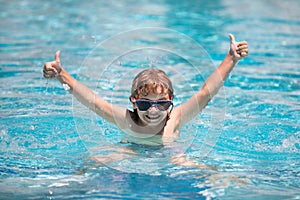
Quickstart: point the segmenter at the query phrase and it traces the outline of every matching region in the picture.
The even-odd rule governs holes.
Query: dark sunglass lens
[[[168,109],[170,107],[171,103],[170,101],[163,101],[161,102],[157,102],[157,106],[160,110],[164,111]]]
[[[144,111],[148,110],[151,106],[151,103],[146,101],[136,101],[137,107],[138,105],[139,110]]]

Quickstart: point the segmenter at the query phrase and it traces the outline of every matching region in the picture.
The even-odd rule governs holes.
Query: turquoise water
[[[1,1],[0,60],[1,103],[0,144],[0,199],[300,199],[300,130],[299,123],[300,69],[299,65],[300,45],[300,2],[295,0],[287,1],[227,1],[216,0],[212,1],[137,1],[124,2],[40,1]],[[138,64],[161,66],[172,65],[170,78],[176,83],[176,104],[186,100],[196,88],[200,88],[205,78],[213,69],[212,64],[218,65],[228,50],[228,33],[233,33],[237,40],[248,40],[250,55],[238,64],[226,81],[222,91],[194,121],[182,129],[182,138],[189,138],[187,143],[182,142],[188,155],[198,162],[217,167],[213,170],[179,166],[168,163],[160,150],[142,147],[138,158],[125,160],[106,166],[96,166],[87,161],[94,152],[94,147],[107,145],[117,150],[122,135],[118,130],[85,110],[54,80],[46,81],[42,76],[42,63],[52,60],[56,50],[60,49],[63,66],[74,76],[95,89],[104,98],[111,99],[120,104],[128,104],[126,90],[120,80],[127,81],[136,71],[135,64],[128,62],[136,59]],[[126,46],[126,41],[113,40],[111,48],[99,49],[100,43],[125,31],[142,30],[146,27],[168,28],[174,35],[158,36],[159,32],[146,40],[138,40],[135,44],[154,45],[156,37],[159,44],[179,43],[175,47],[191,57],[196,56],[198,51],[192,45],[181,40],[171,40],[176,32],[192,39],[204,48],[207,53],[200,51],[205,65],[199,68],[203,73],[197,76],[191,69],[189,58],[160,49],[149,51],[140,50],[121,55],[101,74],[105,67],[100,64],[110,57],[110,53]],[[106,82],[113,73],[115,82]],[[96,61],[95,68],[88,68]],[[123,69],[131,69],[127,75]],[[158,167],[152,164],[163,163]]]

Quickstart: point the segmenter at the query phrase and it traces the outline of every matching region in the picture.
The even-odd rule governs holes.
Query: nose
[[[159,110],[156,104],[153,104],[148,110],[149,112],[153,111],[151,112],[155,112],[159,111]]]

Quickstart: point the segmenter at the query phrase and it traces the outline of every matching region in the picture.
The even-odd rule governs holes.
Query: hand
[[[232,57],[234,61],[238,61],[247,56],[248,54],[248,45],[246,41],[238,42],[235,41],[235,39],[234,35],[230,34],[229,33],[230,41],[230,49],[229,53]]]
[[[62,69],[60,61],[60,51],[57,51],[55,55],[55,60],[51,62],[47,62],[44,64],[43,71],[43,76],[48,79],[51,79],[58,76],[62,70]]]

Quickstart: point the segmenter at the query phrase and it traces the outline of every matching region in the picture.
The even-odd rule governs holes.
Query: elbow
[[[204,106],[206,106],[207,105],[209,101],[211,101],[214,95],[207,87],[203,87],[201,91],[199,92],[197,96],[198,102]]]

